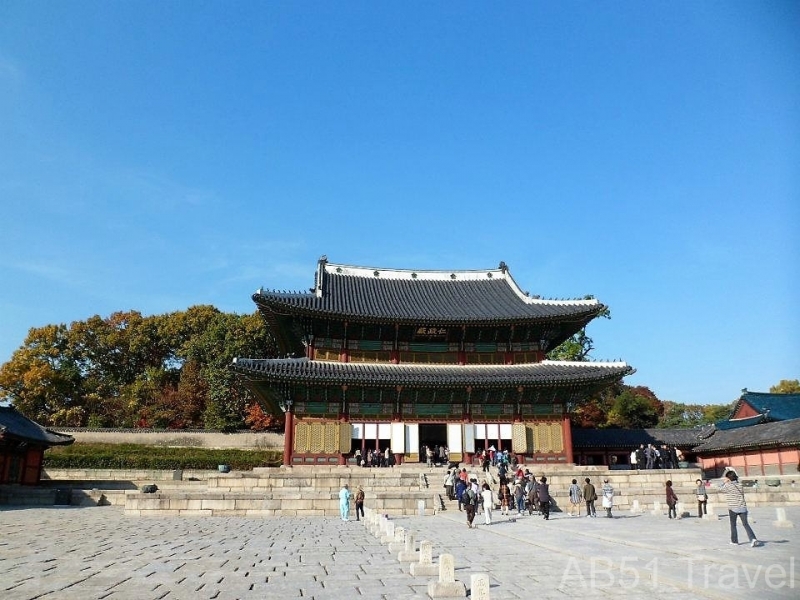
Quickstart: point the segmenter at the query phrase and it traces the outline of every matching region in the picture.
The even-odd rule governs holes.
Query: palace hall
[[[491,447],[512,453],[520,463],[574,463],[568,411],[587,396],[616,382],[634,371],[624,362],[552,361],[545,355],[580,330],[607,308],[596,299],[554,300],[528,294],[519,287],[504,262],[497,269],[444,271],[387,269],[329,263],[324,255],[318,262],[312,289],[297,292],[257,290],[252,297],[278,345],[280,358],[267,359],[236,358],[232,367],[266,408],[285,417],[284,465],[352,463],[357,452],[388,448],[396,463],[424,460],[422,447],[447,446],[451,462],[470,461],[475,453]]]

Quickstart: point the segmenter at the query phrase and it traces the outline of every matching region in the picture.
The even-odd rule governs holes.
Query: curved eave
[[[282,298],[256,293],[252,298],[258,307],[283,316],[294,316],[364,323],[398,323],[403,325],[472,326],[512,326],[545,324],[555,322],[576,324],[580,328],[596,317],[607,308],[601,303],[582,305],[559,304],[545,305],[552,309],[551,314],[536,315],[522,314],[499,316],[466,315],[460,316],[438,316],[431,314],[404,315],[400,314],[382,314],[337,310],[332,310],[319,306],[299,304]]]
[[[633,372],[633,368],[624,363],[571,363],[555,361],[546,361],[522,365],[475,365],[471,366],[364,363],[341,363],[317,361],[302,358],[298,359],[239,359],[232,365],[235,371],[252,380],[267,380],[277,383],[328,385],[354,385],[381,387],[390,386],[425,387],[459,387],[470,386],[481,389],[520,386],[528,388],[568,387],[583,387],[616,381]]]

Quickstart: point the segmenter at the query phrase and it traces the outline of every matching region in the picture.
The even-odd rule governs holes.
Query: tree
[[[258,314],[240,315],[223,313],[211,306],[196,306],[176,313],[146,317],[135,311],[113,313],[107,317],[94,316],[84,321],[31,329],[22,347],[15,352],[10,361],[0,366],[0,397],[8,400],[26,415],[45,425],[83,425],[127,427],[206,427],[230,430],[244,425],[245,407],[255,401],[230,368],[233,358],[239,356],[262,358],[276,355],[276,346]]]
[[[627,389],[615,398],[613,406],[608,415],[608,424],[623,428],[645,428],[654,427],[658,422],[658,414],[652,400],[638,393],[631,389]]]
[[[594,350],[594,340],[586,334],[586,327],[584,327],[551,351],[547,353],[547,359],[552,360],[575,361],[585,361],[589,359],[591,350]],[[610,311],[606,306],[597,316],[608,319],[612,318]],[[594,299],[594,295],[587,295],[583,299]]]
[[[796,379],[794,380],[782,380],[776,385],[770,388],[770,393],[783,394],[795,394],[800,393],[800,381]]]
[[[726,419],[730,413],[731,407],[728,405],[708,405],[688,404],[665,401],[664,404],[665,409],[663,414],[657,425],[660,428],[688,428],[699,427],[712,424],[718,421]]]
[[[246,413],[245,422],[253,431],[262,431],[276,428],[278,422],[275,416],[264,412],[260,405],[256,403],[246,406]]]
[[[22,347],[14,352],[11,359],[0,367],[0,395],[8,399],[19,410],[37,422],[54,425],[73,425],[80,420],[81,393],[79,369],[69,350],[67,327],[62,324],[30,329]]]

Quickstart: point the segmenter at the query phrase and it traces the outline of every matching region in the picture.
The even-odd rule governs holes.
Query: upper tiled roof
[[[696,446],[694,450],[700,454],[760,448],[793,447],[800,445],[800,418],[780,421],[763,423],[742,428],[727,430],[718,430],[702,444]]]
[[[60,445],[68,445],[74,442],[74,438],[69,435],[58,433],[45,428],[24,416],[13,407],[9,406],[0,406],[0,438],[6,437],[47,446]]]
[[[743,403],[747,403],[758,413],[764,416],[767,420],[776,421],[795,419],[800,418],[800,394],[782,394],[751,392],[745,389],[734,407],[732,414],[736,414]]]
[[[475,271],[420,271],[370,268],[333,264],[324,257],[319,261],[314,288],[309,292],[285,292],[258,290],[253,296],[255,302],[274,311],[315,316],[333,315],[367,322],[388,321],[403,323],[421,323],[456,324],[478,323],[507,324],[555,320],[566,320],[585,324],[604,310],[605,306],[594,299],[572,300],[547,300],[529,296],[519,288],[503,262],[498,269]]]
[[[237,359],[233,366],[236,371],[254,378],[261,378],[277,381],[323,384],[353,384],[382,386],[391,385],[443,387],[471,385],[478,388],[517,386],[561,386],[573,384],[584,385],[620,379],[634,370],[624,362],[580,362],[550,361],[513,365],[453,365],[408,363],[398,364],[376,363],[347,363],[310,360],[306,358],[286,359]]]

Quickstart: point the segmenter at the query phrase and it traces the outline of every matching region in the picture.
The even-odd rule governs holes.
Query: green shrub
[[[171,470],[180,469],[203,470],[217,470],[219,464],[227,464],[234,470],[251,470],[255,467],[278,466],[282,463],[282,452],[277,450],[255,450],[188,448],[171,448],[130,444],[75,443],[69,446],[54,447],[48,450],[44,457],[44,467],[52,469],[145,469]]]

